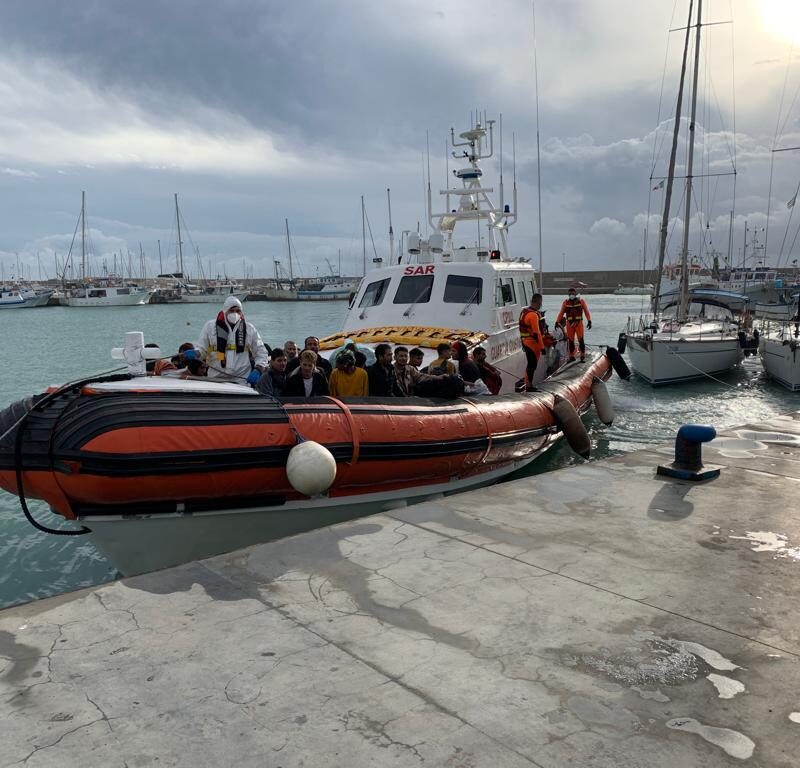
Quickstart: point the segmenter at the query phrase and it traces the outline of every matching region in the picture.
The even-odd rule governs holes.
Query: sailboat
[[[181,303],[220,303],[231,294],[243,302],[250,293],[244,286],[229,279],[219,280],[210,280],[202,279],[200,284],[195,284],[184,278],[183,244],[181,232],[181,217],[177,192],[174,196],[177,237],[176,255],[177,259],[177,270],[176,274],[181,276],[175,287]],[[202,273],[202,266],[198,255],[198,270]]]
[[[764,323],[764,330],[759,339],[759,354],[767,377],[777,382],[790,391],[800,392],[800,292],[792,294],[786,319],[776,324],[770,322]]]
[[[81,229],[81,270],[79,284],[65,290],[60,300],[61,305],[71,307],[98,307],[143,305],[148,303],[155,290],[144,288],[134,284],[125,283],[117,278],[92,278],[88,276],[87,264],[85,192],[82,192],[82,200],[79,224]],[[70,260],[72,253],[71,246],[65,267]]]
[[[636,325],[629,321],[626,333],[628,352],[634,371],[653,386],[672,384],[716,375],[728,371],[738,365],[744,358],[742,333],[739,328],[738,317],[748,302],[748,296],[727,291],[689,287],[688,250],[691,215],[692,185],[702,11],[702,0],[697,1],[696,25],[692,25],[692,0],[690,1],[683,56],[659,245],[658,280],[654,296],[652,320],[643,318]],[[687,165],[683,240],[681,256],[681,282],[679,294],[662,297],[661,276],[663,270],[681,115],[681,109],[691,28],[696,29]]]

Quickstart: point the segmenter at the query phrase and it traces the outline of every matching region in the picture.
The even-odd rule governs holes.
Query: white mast
[[[177,256],[178,264],[177,262],[178,272],[182,275],[183,273],[183,264],[182,243],[180,225],[180,218],[177,193],[174,193],[177,231]]]
[[[690,1],[682,61],[682,65],[677,100],[673,136],[664,201],[664,208],[660,230],[659,245],[659,255],[656,279],[656,285],[653,297],[653,311],[657,311],[660,292],[668,231],[668,227],[678,142],[682,102],[690,34],[693,0]]]
[[[543,285],[543,261],[542,238],[542,220],[541,187],[540,141],[539,118],[538,62],[537,57],[535,11],[535,2],[532,2],[533,25],[535,93],[536,115],[536,138],[537,160],[537,187],[538,209],[538,236],[539,258],[539,281],[538,290],[542,291]]]
[[[362,194],[361,198],[362,220],[362,240],[363,262],[363,271],[364,277],[366,274],[366,245],[365,210],[364,197]]]
[[[681,289],[680,319],[685,320],[688,312],[688,257],[689,223],[691,212],[692,182],[697,92],[699,68],[702,9],[702,0],[698,0],[697,22],[696,29],[693,81],[691,112],[689,128],[687,172],[685,213],[684,218],[683,248],[682,259]]]
[[[81,276],[82,281],[85,282],[86,278],[86,248],[85,239],[86,235],[85,228],[85,191],[82,191],[81,223],[81,233],[82,253]]]
[[[388,187],[387,190],[388,216],[389,218],[389,243],[390,247],[389,258],[389,265],[393,265],[394,240],[394,236],[392,224],[391,201],[390,193],[390,189]]]
[[[293,288],[294,284],[293,271],[293,266],[291,244],[290,236],[289,231],[288,218],[285,218],[285,225],[287,242],[289,265],[289,270],[290,284]]]

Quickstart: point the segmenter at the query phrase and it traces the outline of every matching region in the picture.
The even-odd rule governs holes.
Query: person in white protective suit
[[[255,386],[268,365],[268,352],[255,326],[245,320],[241,302],[234,296],[228,296],[216,318],[207,322],[195,347],[196,356],[205,360],[208,366],[208,377],[241,384],[248,383]]]

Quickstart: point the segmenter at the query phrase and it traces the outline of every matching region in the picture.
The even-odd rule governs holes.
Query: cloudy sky
[[[344,273],[361,272],[361,198],[364,194],[376,248],[383,255],[388,250],[386,188],[392,188],[394,230],[425,228],[422,177],[428,132],[434,193],[445,184],[444,146],[451,126],[463,131],[473,109],[503,116],[505,180],[511,177],[512,131],[515,137],[520,220],[510,232],[514,254],[538,261],[532,13],[530,0],[497,0],[489,5],[457,0],[296,0],[215,0],[211,2],[128,0],[5,0],[0,6],[0,255],[6,277],[16,269],[16,255],[33,276],[54,273],[54,253],[63,261],[75,227],[85,189],[95,272],[116,253],[144,250],[150,275],[158,268],[158,239],[165,269],[175,262],[173,193],[178,193],[189,236],[184,238],[214,273],[271,275],[275,258],[285,262],[284,218],[288,218],[301,269],[311,276],[342,255]],[[640,260],[645,223],[656,221],[662,198],[649,177],[665,175],[683,35],[687,0],[537,0],[536,13],[540,95],[544,269],[634,268]],[[723,175],[737,168],[732,255],[740,258],[746,220],[763,242],[776,125],[778,146],[800,146],[800,4],[793,0],[705,0],[706,21],[725,22],[703,33],[696,170]],[[786,260],[800,214],[788,225],[788,202],[800,181],[800,152],[775,155],[768,248],[770,261]],[[691,212],[707,243],[726,253],[734,198],[733,176],[712,175],[697,186]],[[676,183],[670,253],[678,254],[683,187]],[[497,156],[485,164],[491,179],[497,171]],[[703,243],[697,234],[690,247],[697,252]],[[800,256],[800,237],[791,256]]]

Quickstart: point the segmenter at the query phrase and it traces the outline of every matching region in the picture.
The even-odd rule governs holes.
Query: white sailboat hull
[[[134,306],[147,304],[154,291],[145,291],[123,295],[114,295],[102,297],[61,297],[60,302],[63,306],[84,308],[97,307],[122,306]]]
[[[229,296],[233,296],[243,302],[250,293],[249,291],[233,291],[235,292],[217,293],[207,293],[189,294],[183,293],[180,299],[181,303],[196,304],[220,304]]]
[[[627,350],[634,372],[653,386],[665,385],[695,380],[727,372],[742,362],[743,352],[736,336],[729,336],[721,338],[660,338],[634,334],[628,336]]]
[[[759,343],[759,352],[766,375],[792,392],[800,391],[800,344],[794,339],[784,340],[778,337],[774,338],[768,338],[762,336]]]

